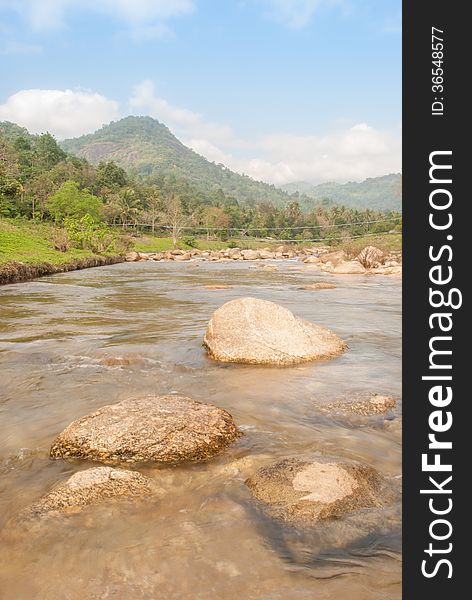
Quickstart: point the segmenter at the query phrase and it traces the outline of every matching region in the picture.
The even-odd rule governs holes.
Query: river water
[[[244,435],[223,453],[207,463],[163,468],[144,466],[141,471],[158,481],[161,492],[152,502],[120,503],[93,507],[71,516],[56,518],[25,536],[6,535],[0,550],[0,597],[10,600],[146,599],[241,600],[372,600],[400,598],[399,499],[389,510],[389,527],[381,526],[381,533],[368,536],[356,548],[348,543],[328,548],[315,536],[282,528],[268,521],[257,509],[243,481],[259,467],[281,457],[319,454],[357,459],[373,466],[393,481],[401,481],[401,399],[390,419],[330,416],[323,408],[326,403],[371,393],[401,395],[401,282],[395,277],[322,275],[296,262],[283,261],[273,271],[247,262],[219,263],[128,263],[46,277],[32,282],[0,287],[0,528],[58,482],[92,463],[48,459],[50,442],[70,422],[106,404],[137,395],[179,393],[223,407],[231,413]],[[302,317],[333,330],[349,344],[346,354],[332,360],[286,368],[218,364],[207,358],[201,343],[211,313],[227,300],[248,295],[277,302]],[[316,280],[336,283],[336,289],[307,291],[299,288]],[[209,290],[205,285],[230,284],[229,289]]]

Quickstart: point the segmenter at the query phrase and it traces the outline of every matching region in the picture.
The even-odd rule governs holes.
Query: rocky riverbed
[[[399,578],[401,419],[400,376],[400,281],[393,277],[343,276],[289,260],[270,264],[261,259],[209,261],[203,270],[197,261],[145,261],[59,275],[1,290],[0,363],[5,376],[3,385],[0,472],[5,491],[0,498],[3,531],[0,567],[0,584],[7,598],[155,597],[158,593],[170,598],[280,598],[337,600],[347,594],[354,600],[395,599],[400,596]],[[236,339],[245,360],[225,361]],[[278,345],[285,335],[295,338],[291,348]]]
[[[268,248],[258,250],[234,248],[228,248],[224,250],[206,251],[195,249],[185,251],[179,249],[163,252],[131,252],[126,255],[126,262],[161,261],[169,261],[182,262],[193,261],[216,262],[286,260],[286,259],[297,260],[304,264],[309,265],[311,269],[326,273],[343,274],[402,275],[402,261],[401,252],[397,251],[385,252],[373,246],[367,246],[358,255],[350,257],[344,250],[333,251],[330,247],[304,247],[300,248],[281,246],[273,250]]]

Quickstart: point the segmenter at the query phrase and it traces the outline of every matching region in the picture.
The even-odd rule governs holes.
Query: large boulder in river
[[[108,462],[144,462],[175,463],[185,461],[198,461],[207,459],[216,454],[239,436],[239,432],[229,413],[213,405],[195,401],[187,397],[172,395],[123,400],[119,403],[105,406],[96,411],[73,422],[56,438],[51,447],[50,456],[57,458],[80,458]]]
[[[99,503],[109,499],[124,498],[137,498],[149,495],[152,490],[152,480],[138,472],[107,467],[95,467],[76,473],[65,481],[58,484],[48,493],[28,508],[22,513],[21,518],[26,519],[38,516],[42,516],[53,513],[66,513],[75,512],[85,506]]]
[[[354,462],[324,458],[305,460],[294,458],[287,458],[262,468],[245,482],[270,517],[297,526],[312,526],[323,520],[343,517],[361,509],[380,507],[383,502],[383,477],[372,467]]]
[[[314,360],[333,357],[339,354],[346,348],[346,344],[335,334],[329,330],[304,320],[296,316],[287,309],[270,301],[247,297],[227,302],[215,311],[208,325],[204,338],[204,344],[211,358],[224,362],[275,365],[289,365]]]

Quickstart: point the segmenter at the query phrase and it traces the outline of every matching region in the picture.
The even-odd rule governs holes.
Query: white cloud
[[[359,180],[401,170],[401,126],[392,131],[382,131],[362,122],[321,135],[295,135],[288,133],[276,133],[259,138],[240,139],[236,137],[229,125],[207,121],[204,116],[185,107],[177,106],[158,96],[152,81],[146,80],[135,87],[129,104],[134,114],[153,116],[165,124],[187,145],[211,161],[223,164],[231,169],[257,179],[280,185],[295,181],[307,181],[315,183],[333,180],[338,181]],[[97,93],[81,90],[23,90],[12,95],[0,107],[0,120],[9,120],[17,123],[36,133],[48,130],[59,138],[73,137],[96,130],[102,125],[123,116],[117,102]]]
[[[206,121],[202,115],[186,108],[173,105],[164,99],[156,95],[155,86],[151,80],[146,80],[135,86],[129,102],[131,112],[150,115],[167,125],[180,137],[186,139],[209,139],[213,141],[229,141],[233,136],[230,126]]]
[[[42,30],[60,27],[72,11],[88,11],[106,14],[134,26],[153,24],[158,20],[163,20],[192,12],[194,8],[194,0],[0,0],[0,8],[7,8],[15,10],[20,16],[27,20],[33,29]]]
[[[258,144],[268,160],[253,165],[253,177],[258,171],[263,179],[280,184],[300,180],[315,182],[333,180],[340,181],[359,180],[392,172],[398,172],[401,168],[401,137],[395,132],[384,132],[362,123],[344,130],[335,132],[322,136],[311,135],[297,136],[286,134],[278,134],[265,137]]]
[[[312,16],[324,0],[263,0],[268,6],[268,15],[278,21],[294,28],[301,28],[308,24]]]
[[[270,182],[279,185],[295,181],[305,180],[310,182],[360,180],[373,176],[399,171],[401,167],[401,132],[382,132],[363,122],[325,135],[311,135],[297,136],[285,133],[269,135],[259,139],[242,140],[236,137],[228,125],[206,121],[202,115],[185,108],[173,105],[156,95],[154,83],[148,79],[136,86],[129,105],[136,114],[147,114],[166,124],[184,143],[209,160],[222,164],[240,173],[244,173],[256,179]]]
[[[71,137],[94,131],[103,124],[119,117],[118,103],[99,94],[88,91],[76,90],[50,90],[30,89],[20,91],[10,96],[5,103],[0,105],[0,120],[9,120],[27,128],[30,132],[37,133],[49,131],[60,139]]]
[[[152,116],[165,123],[168,121],[180,124],[189,124],[196,123],[202,118],[198,114],[190,110],[172,105],[165,100],[155,95],[155,84],[150,80],[146,80],[134,87],[133,94],[129,102],[131,110],[143,111]]]
[[[247,143],[247,152],[251,153],[253,157],[241,158],[233,153],[224,151],[211,141],[203,139],[193,139],[186,141],[189,146],[210,160],[224,164],[237,172],[244,173],[256,179],[280,185],[295,181],[307,181],[315,183],[334,180],[341,182],[352,180],[360,181],[368,177],[378,176],[401,170],[401,143],[400,132],[383,132],[361,123],[344,130],[321,136],[312,135],[298,136],[287,134],[275,134]]]
[[[302,28],[309,24],[314,14],[323,6],[337,5],[341,7],[346,15],[349,11],[346,0],[255,0],[267,7],[266,12],[266,16],[289,27],[296,29]]]

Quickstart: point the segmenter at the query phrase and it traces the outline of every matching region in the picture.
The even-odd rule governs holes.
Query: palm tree
[[[119,212],[119,216],[123,229],[124,229],[131,219],[136,223],[136,218],[140,211],[140,203],[133,188],[126,187],[118,194],[117,201],[117,207]]]

